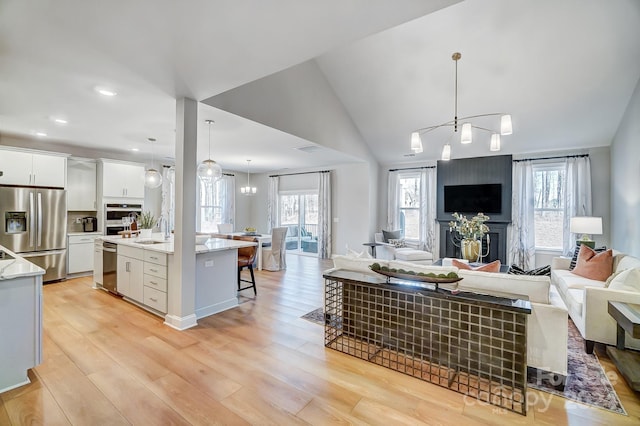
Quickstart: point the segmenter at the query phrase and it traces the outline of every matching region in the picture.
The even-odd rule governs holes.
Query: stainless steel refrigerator
[[[66,191],[57,189],[14,187],[0,187],[0,216],[3,222],[0,232],[0,244],[46,270],[43,281],[50,281],[66,278]]]

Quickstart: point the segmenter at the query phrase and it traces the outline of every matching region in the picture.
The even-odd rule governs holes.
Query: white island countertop
[[[0,259],[0,280],[8,280],[21,277],[44,275],[45,270],[30,262],[24,259],[20,256],[0,245],[0,250],[3,251],[13,257],[15,259]]]
[[[163,240],[162,236],[155,237],[155,233],[151,239],[129,238],[123,238],[120,236],[105,236],[99,237],[101,240],[143,249],[168,254],[174,254],[174,246],[173,237],[168,240]],[[257,243],[247,241],[211,238],[202,245],[196,245],[195,250],[196,254],[230,250],[257,245]]]

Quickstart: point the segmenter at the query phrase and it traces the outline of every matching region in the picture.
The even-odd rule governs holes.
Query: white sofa
[[[374,241],[379,244],[376,248],[376,258],[386,260],[400,260],[409,261],[425,265],[429,265],[433,263],[433,257],[432,253],[426,251],[420,250],[415,246],[408,242],[406,247],[396,248],[392,243],[385,242],[383,233],[374,233]]]
[[[640,304],[640,292],[619,290],[608,288],[606,282],[589,279],[577,275],[569,271],[571,259],[567,257],[557,257],[552,260],[551,271],[551,282],[556,287],[567,307],[570,316],[586,342],[586,352],[591,354],[595,342],[611,345],[616,345],[616,322],[608,313],[608,301],[619,301]],[[640,268],[640,259],[614,251],[613,262],[613,270],[615,274],[631,268]],[[627,333],[626,338],[626,346],[635,349],[640,349],[640,339],[633,339]]]
[[[463,291],[500,296],[519,294],[528,296],[532,307],[532,313],[528,316],[527,339],[527,365],[562,376],[567,376],[567,358],[568,318],[567,309],[555,288],[550,285],[549,277],[518,275],[461,270],[451,266],[427,266],[409,262],[361,258],[351,256],[333,255],[334,267],[338,269],[352,270],[380,276],[369,269],[369,265],[375,262],[387,267],[424,272],[447,273],[453,271],[458,273],[463,279],[448,289],[455,289]]]

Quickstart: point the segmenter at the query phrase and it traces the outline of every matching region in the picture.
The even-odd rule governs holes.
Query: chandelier
[[[241,193],[248,196],[257,194],[257,188],[255,187],[251,187],[250,184],[250,176],[249,165],[251,160],[246,160],[247,162],[247,185],[243,187],[240,188]]]
[[[421,153],[423,150],[421,136],[442,127],[453,127],[454,134],[458,132],[459,126],[461,130],[460,142],[463,144],[468,144],[472,143],[473,135],[473,129],[485,131],[491,134],[489,151],[500,151],[501,147],[500,135],[512,135],[512,128],[511,115],[503,113],[492,113],[468,116],[464,117],[458,117],[458,62],[461,57],[461,53],[457,52],[452,54],[452,58],[455,63],[455,96],[454,119],[440,124],[415,130],[411,135],[411,149],[416,153]],[[498,131],[477,125],[472,123],[471,120],[483,117],[489,117],[492,116],[500,116],[500,131]],[[449,160],[451,156],[451,146],[448,139],[442,150],[441,160]]]
[[[211,125],[215,122],[212,120],[205,120],[209,127],[208,137],[209,141],[208,149],[208,159],[203,161],[197,168],[197,174],[200,179],[207,180],[211,180],[216,181],[222,177],[222,170],[221,166],[211,159]]]

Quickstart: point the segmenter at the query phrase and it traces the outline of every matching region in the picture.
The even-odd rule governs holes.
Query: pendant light
[[[248,196],[255,195],[257,191],[257,187],[251,187],[250,184],[250,173],[249,169],[250,161],[252,160],[246,160],[247,162],[247,185],[243,187],[240,188],[241,193]]]
[[[148,138],[149,142],[151,142],[152,146],[151,150],[152,152],[152,159],[151,166],[145,173],[145,187],[152,189],[158,188],[162,183],[162,175],[154,168],[154,152],[153,143],[157,140],[154,138]]]
[[[204,120],[209,126],[209,144],[208,159],[203,161],[198,167],[197,174],[200,179],[207,180],[211,180],[216,181],[222,177],[222,170],[221,166],[211,159],[211,125],[215,122],[212,120]]]

